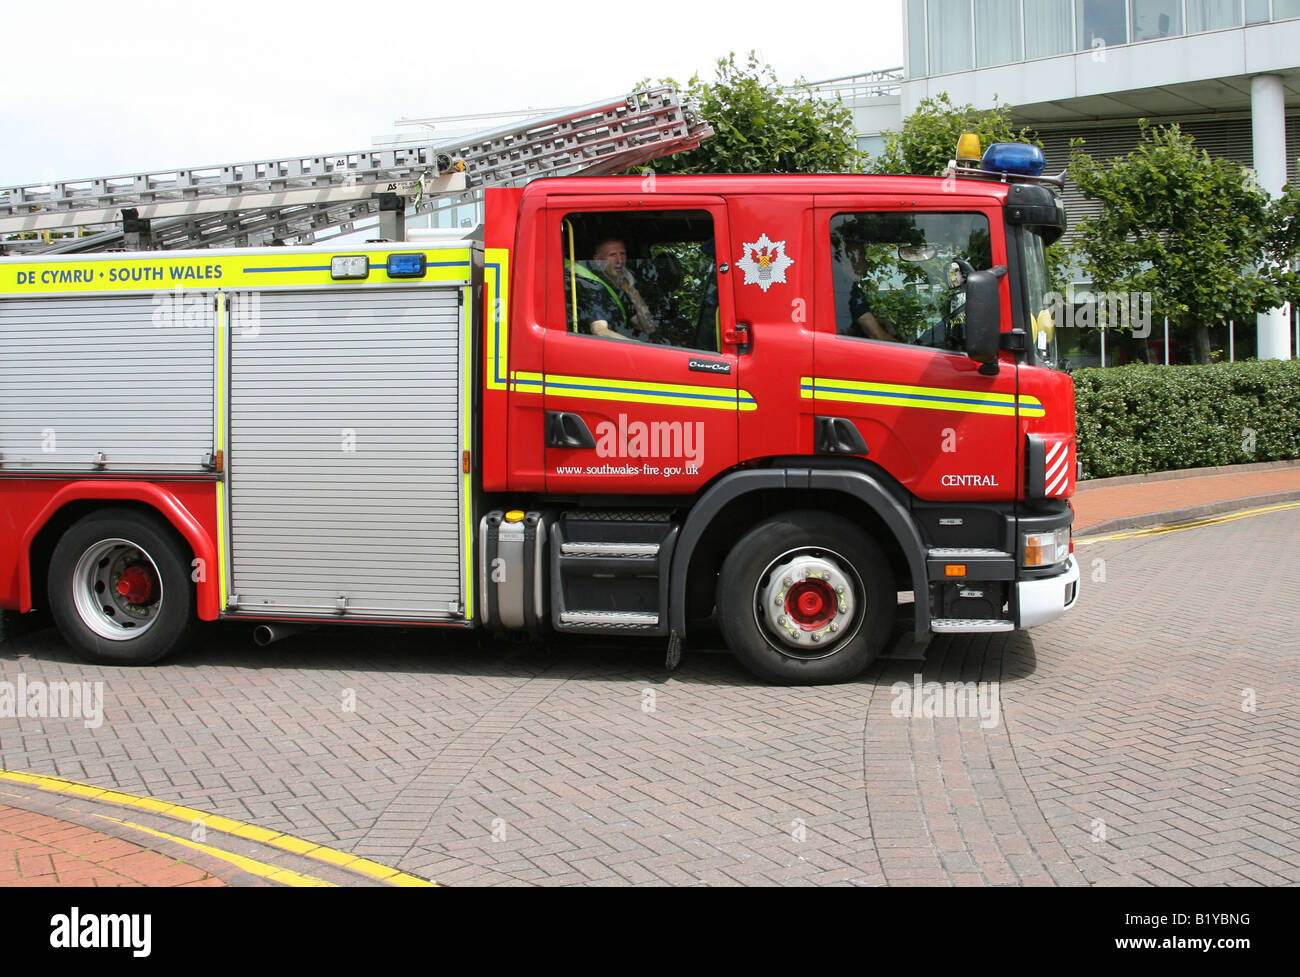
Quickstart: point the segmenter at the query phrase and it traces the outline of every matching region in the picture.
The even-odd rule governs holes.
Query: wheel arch
[[[27,527],[20,540],[19,567],[19,593],[22,611],[32,609],[37,594],[44,598],[44,577],[57,540],[79,519],[105,508],[128,508],[162,517],[197,559],[203,560],[208,570],[196,585],[196,611],[200,620],[215,620],[219,613],[219,600],[217,546],[192,512],[178,499],[164,488],[152,482],[77,482],[66,485],[55,493]]]
[[[895,568],[897,585],[906,582],[915,593],[916,634],[920,639],[929,636],[930,616],[926,548],[906,507],[873,472],[854,469],[774,467],[733,472],[711,485],[687,514],[673,554],[669,608],[670,629],[684,638],[687,626],[689,582],[716,575],[740,529],[756,524],[763,517],[785,511],[812,508],[828,509],[857,523],[875,539]]]

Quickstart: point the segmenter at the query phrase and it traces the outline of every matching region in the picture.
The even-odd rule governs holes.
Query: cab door
[[[738,385],[737,357],[718,338],[735,319],[728,276],[719,272],[718,243],[727,241],[726,209],[721,197],[657,194],[618,196],[564,196],[553,198],[547,210],[547,306],[543,374],[513,377],[516,389],[541,392],[545,410],[546,487],[552,493],[689,494],[737,461],[737,415],[744,405]],[[656,341],[599,337],[581,328],[579,276],[592,273],[594,248],[611,237],[624,243],[636,288],[657,324]]]
[[[918,497],[929,500],[1007,500],[1016,493],[1016,366],[1004,356],[995,375],[988,375],[963,352],[961,265],[978,270],[1009,263],[999,211],[984,201],[951,195],[901,199],[843,195],[818,197],[816,214],[818,319],[810,390],[818,423],[825,427],[827,417],[851,424],[862,436],[867,458],[883,467]],[[1000,278],[1001,316],[1004,329],[1011,320],[1009,275]],[[888,336],[877,339],[864,315],[867,310]]]

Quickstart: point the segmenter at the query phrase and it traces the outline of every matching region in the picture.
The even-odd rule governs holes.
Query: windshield
[[[1027,295],[1027,317],[1026,330],[1029,334],[1032,363],[1060,370],[1057,328],[1054,313],[1062,308],[1060,298],[1054,291],[1048,268],[1043,239],[1037,232],[1026,228],[1023,233],[1025,260],[1025,284]]]

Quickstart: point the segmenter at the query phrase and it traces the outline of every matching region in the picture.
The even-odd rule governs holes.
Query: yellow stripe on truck
[[[228,420],[229,304],[224,293],[218,293],[218,305],[216,347],[216,399],[214,412],[215,426],[214,439],[216,452],[225,460],[226,436]],[[216,507],[218,538],[216,551],[219,595],[218,612],[223,613],[227,608],[229,589],[229,530],[227,516],[227,466],[223,465],[223,470],[219,472],[216,487]]]
[[[471,416],[473,373],[473,351],[471,347],[472,328],[470,327],[472,294],[471,288],[464,288],[462,299],[462,314],[466,320],[463,324],[461,337],[462,407],[461,458],[472,457],[473,446]],[[473,498],[470,466],[462,463],[461,502],[463,517],[461,554],[465,605],[464,615],[466,621],[472,621],[474,616],[473,565],[473,519],[472,504]]]
[[[1045,409],[1037,398],[1025,395],[1018,397],[1008,393],[975,391],[964,389],[891,384],[880,382],[803,377],[800,386],[801,397],[818,401],[875,404],[890,406],[1009,416],[1019,413],[1024,416],[1045,417]]]
[[[348,288],[470,282],[470,251],[466,248],[426,250],[397,247],[394,252],[425,254],[428,265],[426,276],[418,279],[394,279],[387,274],[386,252],[366,252],[371,264],[367,279],[336,282],[329,271],[334,252],[296,252],[285,249],[267,249],[266,253],[215,254],[190,252],[180,257],[161,253],[127,256],[109,253],[72,258],[48,257],[37,261],[0,263],[0,295],[9,296],[118,292],[162,292],[168,290],[264,289],[286,287],[315,287]]]
[[[509,250],[501,248],[490,248],[485,250],[484,263],[484,296],[486,345],[485,384],[488,389],[506,390],[508,385],[508,338],[509,314],[508,310]]]
[[[750,411],[756,410],[758,405],[750,392],[730,387],[658,383],[632,380],[532,373],[520,371],[511,375],[512,390],[528,393],[544,393],[548,396],[711,409]]]

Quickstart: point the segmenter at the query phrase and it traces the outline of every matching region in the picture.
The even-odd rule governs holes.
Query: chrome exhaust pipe
[[[253,631],[253,641],[259,647],[265,647],[277,641],[297,634],[308,629],[304,626],[281,624],[262,624],[255,627]]]

